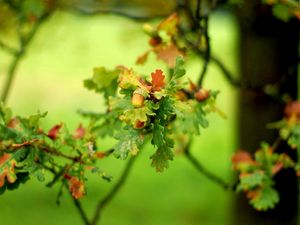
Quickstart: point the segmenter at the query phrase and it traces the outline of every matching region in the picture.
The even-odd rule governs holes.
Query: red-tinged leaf
[[[233,167],[236,171],[237,170],[239,169],[239,165],[242,163],[244,164],[255,165],[257,164],[253,159],[249,153],[245,151],[241,150],[237,152],[233,155],[232,160]]]
[[[70,180],[72,178],[69,174],[65,173],[64,176],[65,179]]]
[[[17,128],[15,127],[19,124],[19,120],[17,118],[13,118],[8,122],[7,127],[10,128]]]
[[[289,103],[288,103],[284,109],[285,116],[288,118],[292,117],[293,116],[297,116],[298,119],[300,116],[300,101],[294,101]]]
[[[58,138],[58,135],[60,130],[62,126],[62,124],[57,124],[59,125],[56,125],[50,129],[47,136],[52,139],[54,140]]]
[[[171,43],[172,44],[166,45],[168,46],[162,45],[161,45],[153,49],[157,55],[157,59],[160,60],[164,61],[170,68],[174,68],[176,63],[176,59],[178,56],[182,56],[184,55],[175,45]]]
[[[300,10],[298,9],[299,10],[295,10],[293,13],[295,17],[299,20],[300,20]]]
[[[5,180],[6,180],[10,183],[14,183],[16,181],[17,177],[14,171],[14,167],[15,167],[17,163],[16,160],[11,158],[11,154],[5,153],[1,156],[0,157],[0,187],[1,187],[5,184]]]
[[[95,155],[96,158],[101,159],[105,157],[106,157],[106,153],[104,152],[96,152]]]
[[[189,79],[189,88],[191,92],[192,90],[194,93],[197,89],[197,88],[196,84]]]
[[[279,172],[283,167],[283,163],[279,162],[275,164],[272,168],[272,173],[273,175]]]
[[[254,199],[258,197],[259,197],[259,196],[261,192],[261,190],[259,189],[255,189],[257,190],[253,190],[247,191],[246,196],[248,199]]]
[[[75,199],[78,199],[82,197],[85,193],[85,187],[83,181],[81,181],[76,177],[71,177],[69,180],[69,189],[72,195]]]
[[[86,132],[85,128],[81,125],[83,124],[80,124],[78,128],[76,129],[74,134],[73,137],[75,139],[80,139],[84,137]]]
[[[163,75],[163,71],[159,69],[158,68],[155,72],[151,73],[152,83],[152,90],[155,91],[160,91],[163,86],[164,88],[165,84],[165,80],[164,82],[165,76]]]

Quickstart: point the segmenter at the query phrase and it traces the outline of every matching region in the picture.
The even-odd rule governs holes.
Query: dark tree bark
[[[262,92],[262,88],[271,83],[278,96],[284,93],[288,93],[294,100],[297,96],[297,66],[299,58],[298,50],[299,36],[299,22],[295,20],[285,23],[273,17],[269,6],[261,6],[258,1],[252,1],[246,1],[243,7],[238,13],[238,17],[240,29],[240,60],[242,80],[244,84],[252,86],[254,90],[242,89],[240,93],[239,108],[239,146],[243,149],[254,152],[258,148],[261,141],[273,142],[277,135],[276,131],[266,129],[266,124],[272,122],[282,119],[283,103],[278,99],[269,97]],[[244,197],[240,195],[237,199],[234,209],[235,220],[235,224],[242,225],[297,225],[297,204],[298,188],[297,177],[293,171],[282,171],[276,177],[276,187],[280,194],[280,204],[273,210],[267,213],[255,211]],[[281,150],[285,150],[289,152],[292,157],[296,159],[296,154],[295,150],[291,150],[286,143],[281,143],[279,146]]]

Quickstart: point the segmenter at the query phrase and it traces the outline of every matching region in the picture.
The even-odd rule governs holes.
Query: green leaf
[[[266,187],[261,188],[263,189],[258,190],[258,192],[256,196],[250,200],[250,204],[252,204],[254,208],[260,211],[265,211],[269,209],[273,209],[275,206],[279,201],[279,196],[278,192],[274,189],[268,186]]]
[[[129,153],[133,154],[131,155],[136,155],[144,141],[144,137],[136,130],[131,127],[127,127],[125,128],[115,135],[115,138],[119,140],[115,146],[114,149],[115,149],[114,154],[117,158],[123,159],[127,158]]]
[[[135,125],[137,121],[144,122],[145,122],[148,120],[148,116],[152,116],[156,114],[146,106],[143,106],[145,107],[130,109],[131,110],[126,110],[123,114],[120,119],[124,121],[129,123],[134,126]]]
[[[12,110],[9,108],[7,106],[6,108],[2,102],[0,105],[0,117],[2,120],[4,124],[4,125],[8,124],[11,119],[12,119]]]
[[[94,68],[93,75],[92,79],[88,79],[84,80],[84,85],[87,89],[92,90],[96,92],[101,93],[103,92],[106,99],[110,96],[112,96],[116,94],[117,88],[117,82],[118,76],[120,71],[118,69],[112,70],[107,70],[106,68],[102,67],[96,67],[98,68]]]
[[[163,170],[168,168],[169,166],[169,161],[172,160],[173,160],[173,153],[170,148],[166,147],[160,147],[162,148],[158,148],[156,152],[151,157],[152,161],[151,166],[155,168],[157,172],[163,172]]]
[[[164,146],[166,142],[165,141],[165,128],[157,122],[154,124],[153,131],[153,137],[151,143],[159,148]]]
[[[199,103],[194,100],[191,100],[183,102],[181,101],[176,101],[175,106],[176,114],[178,119],[177,122],[178,129],[185,133],[200,135],[200,126],[203,128],[207,128],[209,124],[207,119],[205,118],[206,114],[202,107],[202,104]]]
[[[263,172],[259,171],[254,171],[256,172],[246,174],[242,174],[240,177],[240,182],[237,188],[237,190],[250,190],[262,185],[266,179],[266,175]]]
[[[291,15],[289,9],[289,7],[285,4],[275,4],[272,9],[274,16],[275,16],[280,19],[286,22],[290,19]]]
[[[173,75],[172,78],[177,79],[185,75],[186,72],[184,68],[183,69],[184,63],[183,57],[177,57],[176,60],[176,62]]]

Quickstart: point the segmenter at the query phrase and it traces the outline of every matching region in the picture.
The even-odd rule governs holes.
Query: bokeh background
[[[76,128],[83,119],[75,112],[79,109],[103,111],[103,101],[101,96],[83,89],[83,80],[90,77],[95,66],[113,68],[117,65],[126,65],[142,73],[149,74],[157,68],[167,69],[164,64],[156,61],[153,55],[145,66],[135,66],[136,57],[148,49],[147,37],[142,30],[142,23],[118,16],[98,14],[91,16],[58,9],[43,25],[28,47],[27,53],[18,68],[8,102],[15,114],[27,116],[38,111],[48,111],[48,115],[43,121],[43,127],[47,129],[63,121],[71,130]],[[101,224],[110,225],[142,224],[147,225],[231,225],[234,212],[232,205],[233,193],[224,190],[201,175],[182,155],[178,154],[168,170],[158,174],[150,165],[149,157],[155,152],[151,146],[147,146],[140,153],[136,164],[125,185],[104,211],[101,220]],[[224,119],[215,114],[210,116],[210,126],[195,138],[192,148],[192,153],[210,170],[228,182],[233,182],[234,178],[230,163],[231,154],[238,148],[236,139],[237,113],[237,90],[230,86],[216,66],[212,63],[209,67],[205,87],[221,91],[217,101],[218,107],[225,112],[228,118]],[[55,202],[59,185],[49,188],[33,178],[15,191],[8,191],[0,197],[0,216],[1,224],[12,225],[53,225],[82,224],[81,220],[67,192],[62,196],[60,207]],[[233,16],[224,10],[218,10],[212,16],[210,22],[210,33],[212,52],[224,62],[233,74],[238,74],[238,37],[237,22]],[[98,199],[105,195],[116,180],[125,165],[124,161],[106,157],[99,163],[100,167],[114,177],[111,184],[95,176],[90,176],[87,187],[87,195],[82,201],[90,216]],[[195,81],[203,62],[196,58],[192,58],[186,63],[187,75]],[[0,52],[0,84],[2,87],[11,58],[5,52]],[[105,138],[100,146],[104,151],[113,145],[114,140]],[[157,24],[159,20],[154,20],[150,23]]]

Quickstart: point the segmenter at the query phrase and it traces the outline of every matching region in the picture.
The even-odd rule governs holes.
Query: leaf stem
[[[136,158],[134,155],[133,157],[131,157],[126,165],[122,174],[118,181],[115,185],[106,196],[99,201],[97,206],[95,212],[94,216],[90,225],[96,225],[98,222],[100,218],[102,211],[106,206],[106,205],[110,203],[110,202],[116,195],[124,184],[127,179],[133,165]]]

